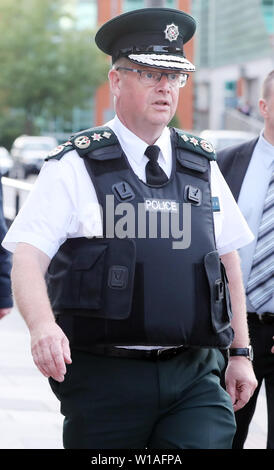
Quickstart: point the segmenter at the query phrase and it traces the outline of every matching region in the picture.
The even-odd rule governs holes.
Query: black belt
[[[274,322],[274,313],[269,312],[261,313],[263,314],[258,314],[254,312],[247,312],[248,318],[248,319],[257,320],[261,323],[266,324],[273,324]]]
[[[99,345],[93,347],[89,350],[92,354],[113,357],[119,357],[141,359],[156,361],[157,360],[167,360],[172,358],[188,350],[189,348],[183,346],[171,348],[144,350],[131,349]]]

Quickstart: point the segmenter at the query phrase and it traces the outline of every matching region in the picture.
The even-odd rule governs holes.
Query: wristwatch
[[[229,357],[238,356],[243,356],[250,360],[251,361],[253,361],[253,349],[251,345],[245,348],[230,348],[229,351]]]

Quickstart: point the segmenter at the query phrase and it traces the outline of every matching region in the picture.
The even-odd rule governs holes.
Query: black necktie
[[[154,185],[156,186],[161,185],[168,181],[168,177],[167,176],[160,166],[157,160],[159,155],[160,149],[157,145],[152,145],[147,147],[145,154],[149,159],[149,160],[146,165],[145,172],[146,170],[146,179],[148,184]]]

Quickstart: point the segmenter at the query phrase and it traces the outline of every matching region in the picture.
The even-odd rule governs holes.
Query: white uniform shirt
[[[102,227],[101,216],[98,201],[94,187],[87,172],[82,158],[73,150],[64,155],[59,161],[54,159],[44,164],[29,196],[11,226],[2,243],[7,250],[14,252],[17,242],[25,242],[38,248],[51,258],[55,255],[62,243],[68,238],[102,236]],[[220,255],[227,253],[250,243],[254,238],[231,193],[220,171],[216,162],[211,162],[211,184],[212,196],[219,197],[220,207],[220,212],[214,212],[214,223],[217,248]],[[126,128],[116,116],[112,121],[106,123],[116,134],[133,170],[140,179],[145,181],[145,167],[148,159],[144,154],[147,144]],[[155,144],[159,146],[161,150],[158,162],[169,178],[171,173],[172,159],[172,153],[169,128],[165,128],[162,134]]]

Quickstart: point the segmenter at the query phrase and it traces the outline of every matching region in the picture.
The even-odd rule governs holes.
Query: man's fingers
[[[235,404],[236,398],[236,382],[235,382],[226,383],[226,390],[228,394],[229,394],[233,405]]]
[[[63,381],[66,370],[65,362],[63,353],[63,349],[61,345],[61,339],[56,340],[54,341],[47,338],[43,338],[34,346],[32,352],[34,361],[36,365],[42,373],[44,375],[47,377],[52,377],[58,381]]]
[[[255,391],[256,387],[251,384],[244,384],[238,387],[236,391],[236,399],[234,403],[233,404],[234,411],[236,411],[240,409],[246,405]]]
[[[70,364],[72,362],[71,357],[70,349],[69,344],[69,342],[67,338],[65,337],[63,337],[62,342],[63,351],[64,359],[67,364]]]
[[[50,323],[41,325],[38,330],[33,330],[31,335],[32,339],[32,352],[34,361],[39,370],[47,377],[51,377],[57,381],[62,382],[66,373],[66,363],[71,363],[69,343],[68,339],[58,325],[55,323],[50,322]]]
[[[233,408],[234,412],[235,412],[244,407],[247,402],[244,401],[240,399],[238,400],[237,400],[235,404],[234,403]]]
[[[252,395],[251,391],[249,391],[246,387],[238,392],[238,396],[236,400],[236,402],[233,407],[234,409],[234,411],[236,411],[240,409],[244,406],[246,405]]]
[[[48,375],[53,377],[57,379],[60,375],[56,367],[54,356],[52,353],[51,346],[48,342],[47,339],[43,339],[42,341],[41,339],[41,347],[40,351],[41,365]]]
[[[41,360],[39,359],[39,355],[34,348],[32,351],[33,360],[36,366],[44,376],[48,378],[49,376],[48,372],[46,372],[46,371],[41,364]]]
[[[50,349],[52,361],[52,371],[54,374],[53,378],[55,378],[55,380],[62,381],[64,380],[64,376],[66,372],[66,368],[63,354],[63,350],[61,344],[61,342],[57,342],[50,345]]]

